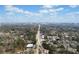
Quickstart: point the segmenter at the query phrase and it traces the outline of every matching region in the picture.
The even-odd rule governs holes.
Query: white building
[[[27,46],[25,47],[29,48],[33,48],[35,46],[32,44],[27,44]]]

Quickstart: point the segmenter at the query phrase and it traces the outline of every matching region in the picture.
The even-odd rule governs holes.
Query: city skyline
[[[27,23],[32,22],[30,23],[35,22],[37,23],[42,22],[47,22],[51,23],[49,22],[54,23],[79,23],[79,19],[78,21],[79,17],[79,5],[12,5],[14,6],[10,5],[6,6],[8,5],[0,5],[0,23]]]

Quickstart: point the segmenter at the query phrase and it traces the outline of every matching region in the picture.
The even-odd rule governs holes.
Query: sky
[[[0,23],[34,23],[32,22],[37,23],[44,23],[42,22],[46,23],[44,22],[55,23],[79,23],[79,5],[0,5]]]

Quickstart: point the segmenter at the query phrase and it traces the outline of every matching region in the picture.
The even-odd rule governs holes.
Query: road
[[[36,36],[36,54],[43,53],[42,49],[42,45],[40,33],[40,26],[39,24],[38,29]]]

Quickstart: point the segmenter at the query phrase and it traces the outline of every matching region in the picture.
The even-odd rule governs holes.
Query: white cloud
[[[48,9],[50,13],[51,12],[56,12],[64,10],[64,8],[58,8],[56,9]]]
[[[49,12],[55,12],[55,10],[53,9],[49,9]]]
[[[25,16],[18,16],[18,17],[15,15],[16,16],[11,18],[10,16],[10,19],[15,19],[13,21],[17,22],[15,21],[17,20],[21,20],[18,22],[24,22],[22,21],[27,22],[31,22],[29,21],[36,22],[36,21],[39,22],[37,21],[42,22],[48,22],[46,21],[53,22],[71,22],[69,21],[73,22],[77,21],[79,18],[79,12],[76,12],[72,13],[74,12],[70,13],[66,13],[68,14],[61,16],[57,14],[61,12],[59,11],[63,11],[65,9],[61,7],[59,8],[53,8],[53,6],[42,6],[41,10],[37,10],[39,11],[36,13],[35,13],[25,10],[19,8],[14,6],[4,6],[6,7],[6,11],[8,11],[7,15],[8,14],[16,13],[24,14]],[[27,14],[29,16],[26,16]],[[10,12],[11,13],[9,13],[9,12]],[[32,16],[31,17],[31,15],[32,15]],[[7,17],[6,18],[7,20]],[[9,19],[9,18],[8,17],[8,19]],[[78,20],[78,22],[79,22],[79,21]]]
[[[30,11],[24,10],[14,6],[5,6],[5,10],[8,12],[5,14],[10,15],[14,15],[12,14],[17,13],[22,14],[29,17],[37,16],[41,16],[43,12],[46,13],[48,11],[44,10],[40,10],[40,12],[36,13],[34,13]]]
[[[69,7],[74,8],[78,7],[78,5],[69,5]]]
[[[48,9],[54,7],[51,5],[45,5],[41,8]]]
[[[43,9],[38,11],[41,13],[46,13],[50,12],[46,9]]]
[[[33,13],[29,11],[18,8],[14,6],[5,6],[5,10],[9,12],[21,13],[22,14],[28,15],[32,15]]]
[[[53,8],[56,6],[46,5],[41,7],[43,7],[40,11],[39,9],[39,13],[43,14],[43,15],[47,14],[51,16],[53,16],[51,15],[55,16],[61,11],[65,9],[61,7],[59,8]]]
[[[56,9],[56,11],[61,11],[65,9],[63,8],[60,8]]]
[[[39,16],[43,14],[44,16],[44,13],[47,14],[45,13],[50,14],[52,15],[53,13],[53,15],[58,13],[58,11],[61,11],[65,8],[56,8],[58,9],[52,8],[56,6],[49,5],[45,5],[43,6],[42,7],[41,11],[40,9],[38,13],[35,13],[25,10],[19,8],[14,6],[5,6],[5,10],[10,12],[6,13],[8,14],[17,13],[23,14],[27,16],[32,16],[30,15],[35,16]]]

